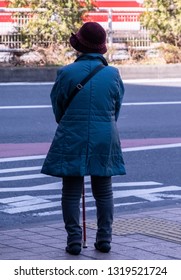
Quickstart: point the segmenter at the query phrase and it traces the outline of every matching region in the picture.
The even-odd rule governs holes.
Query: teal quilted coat
[[[124,93],[124,87],[117,68],[107,65],[106,59],[100,54],[90,53],[79,56],[75,62],[63,67],[58,71],[57,78],[51,92],[51,101],[56,121],[58,124],[55,135],[43,165],[41,172],[45,174],[59,177],[68,176],[81,176],[88,175],[101,176],[124,175],[125,169],[116,122],[118,118],[119,113]],[[100,63],[106,64],[106,66],[93,77],[87,83],[77,94],[72,101],[64,114],[65,104],[69,95],[78,83],[79,83]]]

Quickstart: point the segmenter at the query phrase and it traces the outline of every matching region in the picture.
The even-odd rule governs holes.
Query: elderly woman
[[[78,255],[81,251],[82,229],[79,223],[80,213],[80,202],[84,179],[84,176],[91,175],[91,180],[92,192],[96,202],[97,216],[97,230],[95,244],[95,248],[100,251],[106,253],[110,251],[111,247],[113,215],[113,196],[111,176],[116,175],[123,175],[126,173],[121,149],[119,136],[116,124],[118,117],[124,93],[124,87],[118,69],[108,65],[106,59],[102,56],[107,52],[106,43],[106,33],[102,26],[95,22],[86,22],[76,34],[72,34],[70,38],[70,44],[78,53],[78,57],[75,62],[61,68],[58,72],[57,78],[51,92],[51,98],[54,115],[58,126],[52,143],[42,168],[42,173],[53,176],[62,177],[63,184],[62,193],[62,208],[65,227],[67,234],[67,244],[66,251],[71,254]],[[69,102],[70,96],[78,84],[93,70],[100,64],[105,66],[88,81],[79,91],[71,101]]]

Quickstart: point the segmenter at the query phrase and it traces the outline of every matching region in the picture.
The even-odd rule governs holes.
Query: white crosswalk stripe
[[[11,181],[24,180],[24,179],[28,180],[31,179],[42,178],[47,177],[47,175],[41,174],[33,174],[29,175],[24,175],[16,176],[12,176],[1,178],[0,177],[0,182]]]
[[[35,166],[33,167],[24,167],[14,168],[2,169],[0,170],[0,174],[7,173],[21,172],[24,171],[31,171],[40,170],[41,168],[41,166]]]
[[[0,213],[11,215],[24,213],[28,213],[33,216],[49,216],[62,214],[61,207],[61,179],[52,179],[52,177],[41,174],[40,173],[41,166],[39,161],[35,166],[27,166],[27,162],[43,160],[43,156],[36,157],[33,156],[29,157],[22,157],[2,159],[0,161],[1,166],[0,173],[0,180],[1,184],[0,193]],[[173,185],[172,186],[164,185],[160,182],[150,181],[119,182],[119,176],[115,176],[113,179],[114,202],[115,208],[149,203],[162,201],[167,199],[176,200],[181,199],[181,187]],[[95,203],[92,195],[90,177],[85,177],[86,201],[86,211],[95,211]],[[6,168],[2,165],[6,162]],[[17,168],[17,163],[20,165]]]

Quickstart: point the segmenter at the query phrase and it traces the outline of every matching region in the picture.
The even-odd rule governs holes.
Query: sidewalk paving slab
[[[66,240],[66,234],[63,222],[54,222],[30,226],[22,227],[16,229],[0,230],[0,260],[181,260],[181,221],[179,217],[181,216],[181,207],[171,207],[144,211],[138,213],[124,214],[120,217],[115,217],[113,232],[112,248],[109,253],[105,254],[95,250],[94,246],[96,231],[95,221],[87,219],[87,240],[88,248],[83,248],[79,256],[72,256],[65,252]],[[151,221],[151,225],[149,225],[149,221]]]

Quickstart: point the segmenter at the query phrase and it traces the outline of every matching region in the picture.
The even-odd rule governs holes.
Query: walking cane
[[[83,224],[83,248],[87,248],[86,237],[86,220],[85,205],[85,189],[84,182],[83,182],[82,197],[82,208]]]

